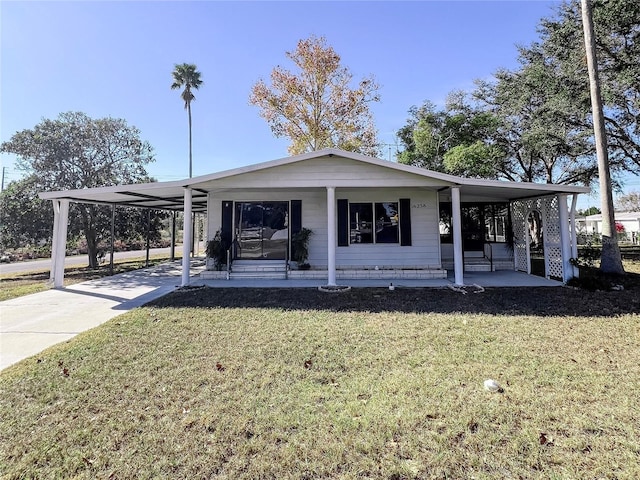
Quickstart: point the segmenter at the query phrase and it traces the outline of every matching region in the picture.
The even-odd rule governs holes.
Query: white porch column
[[[454,255],[454,267],[455,285],[464,285],[464,278],[463,274],[464,268],[464,262],[462,241],[461,228],[461,213],[460,190],[458,186],[451,187],[452,215],[453,241]]]
[[[578,256],[578,244],[577,233],[576,220],[575,218],[577,202],[578,194],[572,194],[572,200],[570,213],[571,229],[571,257],[577,260]],[[575,277],[578,275],[578,271],[576,267],[572,265],[572,276]]]
[[[66,252],[67,233],[69,204],[69,200],[53,200],[54,210],[54,227],[52,247],[52,268],[50,277],[53,281],[54,288],[63,288],[64,284],[64,272]]]
[[[49,282],[53,283],[55,279],[56,267],[56,255],[58,247],[58,235],[60,216],[60,204],[59,200],[52,200],[52,204],[54,213],[54,219],[52,235],[51,260],[50,278]]]
[[[332,286],[336,286],[336,246],[337,242],[336,221],[336,212],[335,187],[327,187],[327,217],[328,239],[328,285]]]
[[[567,198],[567,194],[558,194],[557,196],[558,200],[560,236],[563,273],[563,282],[566,282],[573,277],[573,269],[570,261],[571,257],[571,248],[569,232],[569,224]]]
[[[183,240],[182,276],[181,286],[189,286],[190,270],[190,256],[192,240],[192,191],[188,188],[184,188],[184,205]]]

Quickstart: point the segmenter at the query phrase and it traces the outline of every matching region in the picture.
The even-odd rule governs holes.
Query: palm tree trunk
[[[624,273],[615,227],[615,220],[608,154],[607,142],[600,89],[591,7],[590,0],[581,0],[583,28],[584,32],[587,62],[590,81],[590,90],[596,150],[598,165],[602,219],[602,249],[600,270],[604,272],[615,273]]]
[[[192,120],[190,104],[189,102],[187,105],[188,114],[189,128],[189,178],[192,178]]]

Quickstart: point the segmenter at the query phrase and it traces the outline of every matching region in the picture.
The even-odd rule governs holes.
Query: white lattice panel
[[[549,247],[545,246],[545,256],[547,269],[546,276],[549,277],[556,277],[562,279],[562,251],[560,246],[553,246]]]
[[[544,206],[544,215],[543,222],[545,235],[544,240],[546,271],[546,276],[549,277],[563,278],[563,270],[560,227],[558,201],[557,196],[547,197],[543,198]]]
[[[558,201],[556,196],[551,196],[532,199],[518,200],[511,203],[511,210],[514,238],[514,250],[515,270],[528,272],[530,263],[528,245],[530,241],[528,230],[528,217],[531,211],[536,210],[541,213],[545,263],[545,276],[563,278],[563,269],[561,243]]]
[[[528,256],[526,228],[526,217],[528,209],[527,201],[519,200],[511,203],[511,210],[512,224],[514,239],[514,259],[515,269],[519,271],[529,272],[528,261],[529,263]]]

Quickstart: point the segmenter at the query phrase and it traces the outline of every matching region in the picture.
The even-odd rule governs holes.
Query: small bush
[[[214,262],[214,268],[219,271],[223,269],[221,268],[226,265],[227,261],[227,251],[230,246],[227,242],[222,239],[221,234],[221,230],[218,230],[215,234],[214,238],[207,243],[206,252],[207,257],[212,259]]]

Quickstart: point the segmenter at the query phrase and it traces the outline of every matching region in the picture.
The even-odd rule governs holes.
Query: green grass
[[[326,294],[309,290],[206,290],[181,291],[145,308],[137,309],[0,373],[0,477],[5,478],[232,478],[345,478],[405,479],[416,478],[605,478],[640,479],[640,365],[640,322],[637,314],[571,316],[473,313],[469,298],[449,291],[356,289],[347,294]],[[427,306],[441,298],[452,305],[452,313],[430,313]],[[482,388],[484,379],[494,378],[504,386],[504,393],[489,393]],[[538,302],[545,302],[544,293],[559,290],[584,298],[584,293],[566,289],[535,289]],[[510,290],[494,290],[485,297],[490,304]],[[202,303],[209,298],[208,307],[174,306]],[[247,304],[267,304],[243,309],[243,295]],[[481,294],[473,296],[473,302],[483,302]],[[508,301],[517,310],[517,296]]]

